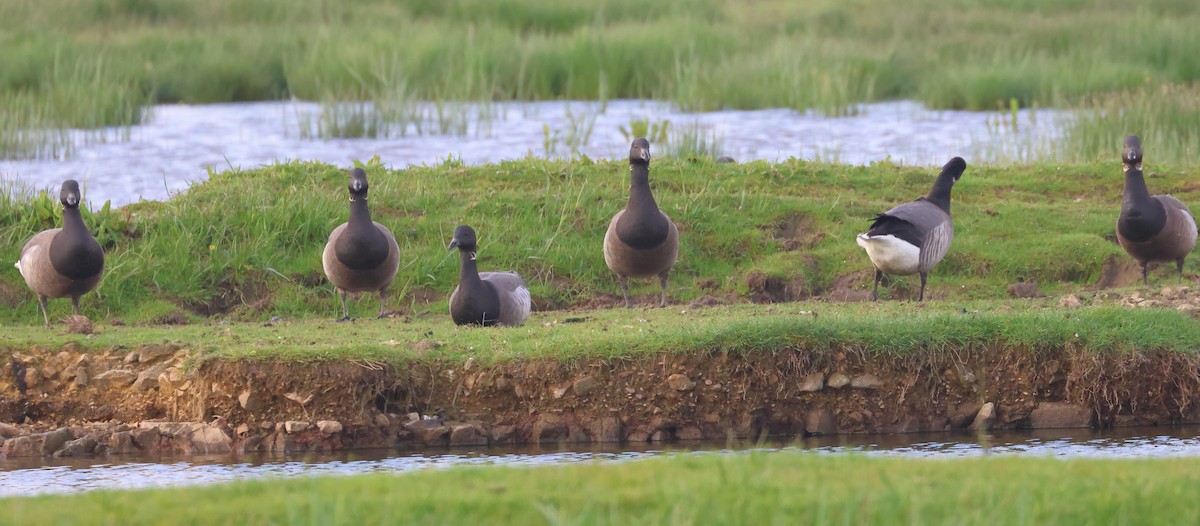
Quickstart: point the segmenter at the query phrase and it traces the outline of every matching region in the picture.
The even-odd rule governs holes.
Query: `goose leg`
[[[343,313],[343,317],[335,321],[341,322],[351,321],[346,304],[347,292],[342,290],[338,290],[341,302]]]
[[[927,277],[927,273],[925,272],[920,273],[921,285],[919,296],[919,302],[923,302],[924,290],[925,292]]]
[[[1176,260],[1178,276],[1178,282],[1182,284],[1182,275],[1185,258],[1180,258]]]
[[[50,328],[50,323],[48,317],[47,297],[42,295],[38,295],[38,300],[39,306],[44,318],[45,327]]]
[[[77,295],[72,297],[73,313],[75,315],[79,315],[79,305],[80,299]]]
[[[882,278],[883,273],[880,269],[876,267],[874,275],[874,284],[872,292],[872,301],[878,301],[878,286]]]
[[[1141,272],[1143,279],[1144,285],[1148,285],[1147,262],[1142,262],[1140,266],[1141,266]]]
[[[379,312],[376,319],[381,319],[385,317],[385,310],[384,306],[387,295],[387,286],[379,290],[380,304]]]
[[[628,287],[627,278],[622,275],[619,279],[620,283],[620,287],[623,295],[626,308],[632,308],[628,295]]]
[[[661,292],[660,308],[664,307],[666,306],[667,288],[669,274],[669,270],[659,275],[661,284],[662,294]]]

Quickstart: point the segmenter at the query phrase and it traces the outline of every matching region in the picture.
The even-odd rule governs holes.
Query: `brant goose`
[[[951,189],[965,171],[966,163],[961,157],[955,157],[945,165],[928,194],[913,201],[899,205],[875,217],[867,233],[858,235],[856,243],[865,249],[875,268],[872,300],[878,301],[878,286],[883,274],[902,275],[920,274],[921,282],[919,301],[923,299],[928,274],[945,255],[953,239],[953,227],[950,214]]]
[[[1151,196],[1146,186],[1142,170],[1142,148],[1138,136],[1129,136],[1125,138],[1122,159],[1125,181],[1121,212],[1117,222],[1117,237],[1120,244],[1140,265],[1144,284],[1148,285],[1147,268],[1149,262],[1174,261],[1181,281],[1185,259],[1195,246],[1197,238],[1197,226],[1187,206],[1176,198],[1169,195],[1157,195]]]
[[[343,317],[337,321],[350,321],[346,301],[348,293],[355,292],[378,291],[380,301],[379,318],[383,317],[387,290],[397,271],[399,259],[399,248],[392,233],[387,228],[371,219],[367,203],[368,185],[365,171],[354,167],[349,176],[350,217],[348,222],[340,225],[333,230],[323,252],[322,262],[325,274],[340,295]]]
[[[606,265],[618,275],[626,307],[632,307],[628,295],[628,278],[658,276],[662,287],[660,307],[665,307],[667,283],[670,271],[677,259],[679,244],[677,228],[667,215],[659,210],[652,194],[648,179],[650,158],[649,143],[645,138],[637,138],[632,143],[629,157],[631,176],[630,192],[626,207],[612,218],[604,239],[603,251]]]
[[[74,314],[78,315],[80,297],[95,288],[99,283],[104,266],[104,253],[102,248],[85,226],[79,208],[82,193],[76,180],[67,180],[61,185],[60,200],[63,206],[63,227],[46,230],[35,235],[25,244],[15,265],[29,287],[37,296],[46,326],[50,326],[47,309],[47,298],[71,297]]]
[[[485,326],[498,325],[519,326],[529,317],[531,310],[531,295],[524,281],[516,272],[478,272],[476,260],[477,242],[475,231],[469,226],[458,226],[446,250],[457,248],[460,254],[460,272],[459,283],[451,294],[449,308],[453,321],[458,325],[475,324]]]

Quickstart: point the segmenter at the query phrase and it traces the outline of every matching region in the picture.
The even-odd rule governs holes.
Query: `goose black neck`
[[[350,201],[350,217],[346,228],[338,239],[335,245],[335,254],[340,262],[353,270],[368,270],[376,268],[386,260],[389,252],[389,244],[387,238],[379,229],[374,226],[365,197],[356,197]]]
[[[950,213],[951,193],[952,188],[955,183],[953,175],[943,173],[938,177],[933,186],[927,195],[926,200],[936,205],[948,214]]]
[[[1119,232],[1126,239],[1137,242],[1147,240],[1158,234],[1166,224],[1166,211],[1161,203],[1150,195],[1145,183],[1143,171],[1131,165],[1125,172],[1125,184],[1122,203],[1122,212],[1118,226]]]
[[[627,207],[628,210],[657,210],[657,206],[650,187],[648,165],[642,164],[631,164],[631,175],[630,192]]]
[[[460,249],[460,286],[473,289],[482,284],[477,268],[477,262],[474,253],[470,250]]]
[[[56,272],[71,279],[81,279],[95,276],[103,270],[103,249],[87,229],[78,208],[63,208],[63,228],[51,243],[49,252],[51,264]]]
[[[648,164],[631,164],[631,176],[630,195],[624,212],[617,225],[616,234],[623,243],[635,249],[647,249],[659,246],[669,236],[670,222],[659,210],[650,189],[648,178]]]

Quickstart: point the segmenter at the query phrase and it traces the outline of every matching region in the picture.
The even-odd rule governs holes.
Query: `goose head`
[[[1141,166],[1143,154],[1140,139],[1135,135],[1130,135],[1125,138],[1122,156],[1122,162],[1126,167],[1135,166]]]
[[[476,234],[472,227],[463,225],[456,228],[452,239],[447,247],[447,251],[458,247],[459,251],[474,252],[477,247],[477,243]]]
[[[62,184],[60,192],[60,201],[65,208],[70,209],[77,209],[81,201],[81,193],[79,185],[75,180],[67,180]]]
[[[355,168],[350,172],[348,187],[350,195],[350,199],[353,201],[359,198],[366,199],[369,187],[365,171],[360,168]]]
[[[651,157],[650,152],[650,145],[647,139],[639,137],[634,140],[631,146],[629,157],[630,164],[635,164],[648,165]]]

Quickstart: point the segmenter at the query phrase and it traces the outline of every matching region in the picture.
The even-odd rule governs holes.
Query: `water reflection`
[[[0,497],[110,489],[127,489],[208,484],[255,478],[380,473],[402,473],[425,469],[469,465],[543,465],[598,461],[617,462],[668,454],[727,454],[755,450],[778,451],[809,451],[825,454],[858,453],[868,455],[937,458],[975,457],[987,454],[1061,457],[1128,458],[1200,456],[1200,426],[1165,428],[1128,428],[1098,432],[1079,430],[1046,430],[1035,432],[1009,432],[982,436],[944,433],[883,436],[850,436],[728,443],[679,443],[663,447],[601,446],[580,448],[541,446],[441,450],[412,454],[383,450],[348,451],[331,454],[278,455],[236,455],[181,458],[15,459],[0,461]]]

